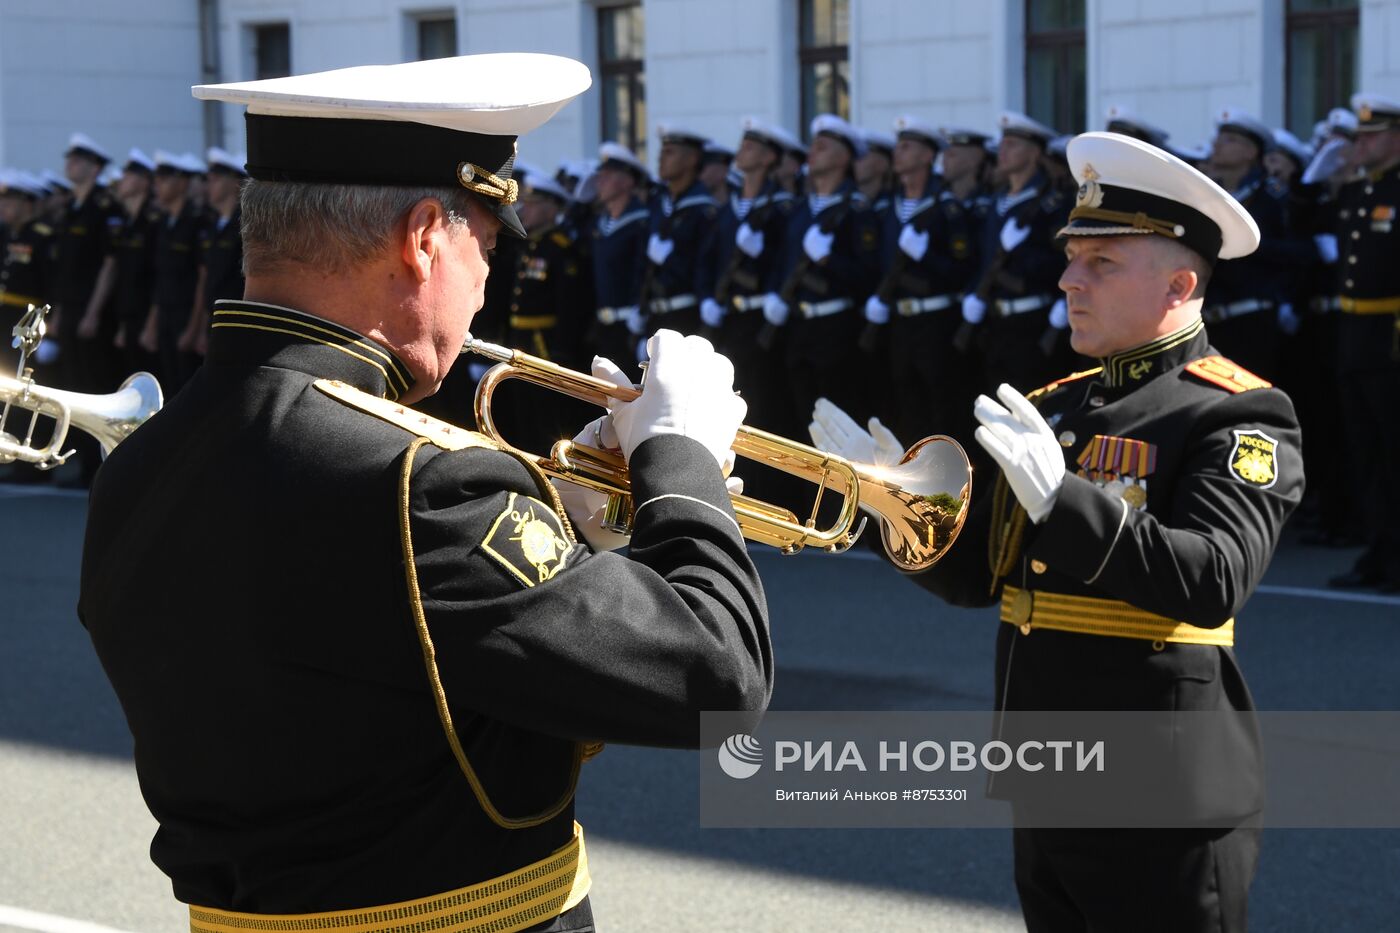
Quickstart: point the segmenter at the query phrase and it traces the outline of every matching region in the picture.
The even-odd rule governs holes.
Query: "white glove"
[[[712,328],[720,328],[724,315],[724,309],[714,298],[704,298],[700,306],[700,317],[705,325]]]
[[[1068,325],[1068,316],[1066,299],[1062,297],[1055,302],[1052,306],[1049,313],[1049,324],[1057,330],[1064,330]]]
[[[975,293],[967,293],[962,300],[962,318],[969,324],[979,324],[985,316],[987,305]]]
[[[637,447],[647,439],[664,434],[678,434],[697,440],[713,454],[717,465],[723,465],[747,410],[746,403],[733,392],[733,365],[726,357],[715,352],[709,341],[697,336],[684,336],[674,330],[662,329],[649,339],[648,348],[651,361],[641,397],[631,402],[610,402],[610,417],[625,458],[630,461]],[[606,360],[596,360],[595,369],[601,364],[617,369]],[[605,373],[601,378],[616,378]]]
[[[787,320],[789,313],[789,307],[777,294],[772,292],[765,294],[763,302],[763,316],[768,323],[775,327],[781,327]]]
[[[824,233],[818,224],[812,224],[808,229],[803,238],[803,249],[811,260],[815,263],[820,263],[830,255],[835,237],[835,233]]]
[[[898,240],[898,247],[917,263],[924,258],[929,245],[930,236],[927,231],[921,233],[914,228],[912,224],[905,224],[901,230]]]
[[[640,335],[643,331],[645,326],[645,322],[641,313],[639,306],[630,306],[619,309],[618,313],[620,318],[626,325],[629,332],[635,335]]]
[[[1043,521],[1051,512],[1063,483],[1066,470],[1063,451],[1052,430],[1031,403],[1011,386],[1004,383],[997,389],[997,395],[1006,408],[984,395],[977,397],[973,413],[981,425],[975,432],[976,439],[998,463],[1013,493],[1035,524]]]
[[[1300,183],[1309,185],[1324,181],[1332,177],[1344,164],[1349,143],[1342,138],[1333,138],[1320,148],[1303,173]]]
[[[869,431],[864,430],[848,414],[825,398],[819,398],[814,406],[809,432],[817,448],[835,454],[853,462],[887,466],[897,465],[903,458],[904,448],[893,434],[876,417],[868,421]]]
[[[609,496],[603,493],[557,479],[551,479],[564,506],[565,511],[574,527],[595,552],[615,550],[628,544],[630,537],[605,529],[602,524],[603,515]],[[617,449],[617,440],[606,415],[591,422],[573,438],[574,443],[596,448],[601,444],[604,448]],[[593,375],[630,387],[631,383],[610,361],[595,357],[592,369]]]
[[[871,295],[866,302],[864,312],[865,319],[872,324],[882,325],[888,322],[890,315],[890,307],[886,304],[876,295]]]
[[[468,372],[469,376],[473,382],[479,382],[494,364],[485,362],[472,362],[468,364]]]
[[[751,258],[757,258],[764,251],[764,232],[755,230],[745,221],[737,230],[735,236],[735,246]]]
[[[1332,234],[1316,234],[1314,240],[1317,250],[1323,262],[1329,265],[1335,264],[1339,257],[1339,250],[1336,236]]]
[[[658,233],[652,233],[649,238],[647,249],[648,258],[656,265],[664,264],[674,248],[674,242],[669,239],[663,239]]]
[[[1030,234],[1031,227],[1021,227],[1017,219],[1014,215],[1007,219],[1000,232],[1000,242],[1003,249],[1008,253],[1014,250],[1025,241]]]
[[[1301,319],[1295,311],[1292,303],[1283,303],[1278,306],[1277,321],[1279,329],[1287,336],[1295,336],[1299,331],[1301,324]]]

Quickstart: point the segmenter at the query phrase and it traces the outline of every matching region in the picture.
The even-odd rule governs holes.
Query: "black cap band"
[[[1102,236],[1154,234],[1173,239],[1196,252],[1213,265],[1219,255],[1224,236],[1218,224],[1206,215],[1182,202],[1141,191],[1087,181],[1080,186],[1076,206],[1071,210],[1069,224],[1060,231],[1060,236]]]

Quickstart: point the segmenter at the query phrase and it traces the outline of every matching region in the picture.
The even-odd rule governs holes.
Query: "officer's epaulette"
[[[563,230],[555,230],[550,235],[550,239],[557,245],[562,248],[567,248],[571,246],[573,242],[572,238]]]
[[[1100,366],[1087,370],[1074,373],[1046,385],[1027,394],[1026,398],[1034,403],[1063,386],[1101,373],[1104,369]]]
[[[365,392],[337,380],[318,379],[314,384],[323,393],[345,404],[398,426],[415,435],[426,438],[438,447],[448,450],[475,448],[500,449],[498,444],[486,435],[449,424],[383,398]]]
[[[1199,359],[1186,365],[1185,371],[1207,382],[1223,388],[1232,393],[1240,393],[1248,390],[1273,387],[1271,383],[1244,369],[1223,356],[1216,355]]]

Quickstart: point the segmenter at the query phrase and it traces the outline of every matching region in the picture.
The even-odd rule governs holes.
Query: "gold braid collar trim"
[[[1108,210],[1085,206],[1073,208],[1070,214],[1070,220],[1083,219],[1098,220],[1118,224],[1123,228],[1122,232],[1154,233],[1173,238],[1179,238],[1185,234],[1185,228],[1178,224],[1174,224],[1152,218],[1142,212],[1131,213]],[[1095,233],[1105,232],[1096,230]]]
[[[457,178],[463,187],[475,193],[507,205],[513,204],[517,200],[519,192],[519,186],[515,179],[503,179],[491,172],[473,163],[461,162],[457,169]]]

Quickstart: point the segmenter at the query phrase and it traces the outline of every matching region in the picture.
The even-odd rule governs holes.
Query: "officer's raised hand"
[[[974,406],[974,414],[980,424],[975,433],[976,439],[998,463],[1014,495],[1034,522],[1039,523],[1050,514],[1063,484],[1066,470],[1063,452],[1052,430],[1032,404],[1011,386],[1004,383],[996,391],[1002,405],[984,395],[978,397]]]
[[[809,432],[816,447],[854,462],[886,466],[896,465],[903,459],[904,447],[893,434],[875,416],[868,420],[869,431],[862,429],[854,419],[838,406],[824,398],[819,398],[814,406]]]

